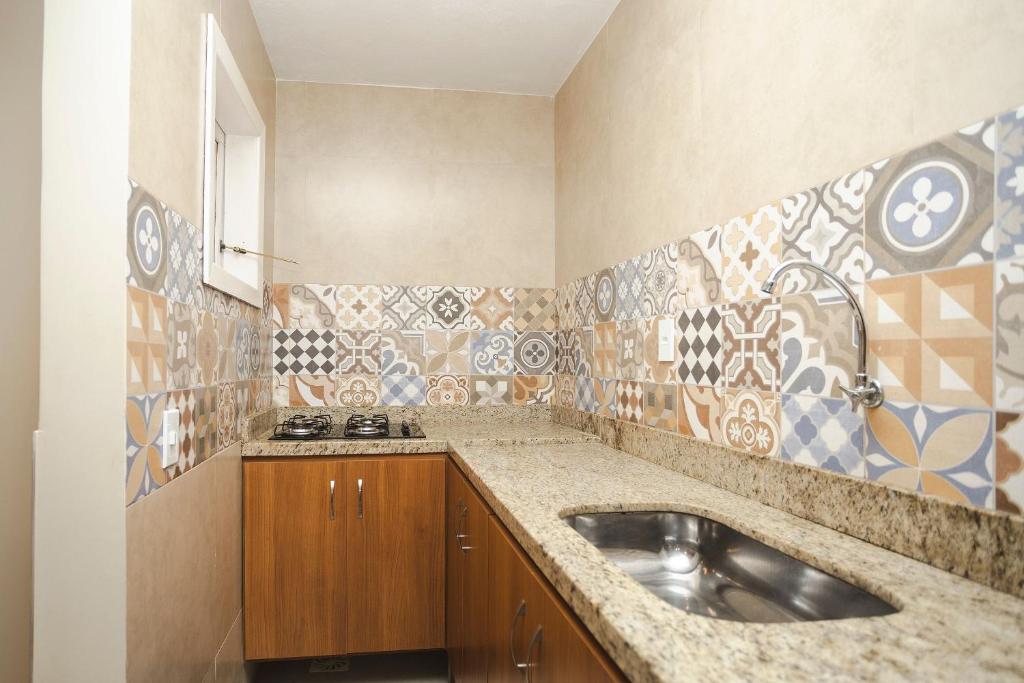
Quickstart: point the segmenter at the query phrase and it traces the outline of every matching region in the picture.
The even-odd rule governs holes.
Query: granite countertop
[[[442,420],[430,421],[424,420],[420,422],[426,436],[422,439],[291,441],[272,441],[268,439],[273,430],[266,431],[257,438],[243,442],[242,457],[333,456],[356,455],[392,455],[438,453],[448,453],[450,444],[457,442],[467,444],[487,444],[497,446],[509,446],[526,443],[553,444],[576,442],[598,442],[598,437],[546,420],[503,421],[499,420],[447,421]]]
[[[1024,681],[1024,601],[593,442],[550,444],[515,444],[452,440],[452,455],[519,542],[624,672],[634,681],[758,680],[763,681],[877,680]],[[680,510],[713,518],[888,600],[901,611],[882,617],[782,624],[751,624],[712,619],[686,613],[663,602],[623,572],[561,520],[567,513],[626,510]]]

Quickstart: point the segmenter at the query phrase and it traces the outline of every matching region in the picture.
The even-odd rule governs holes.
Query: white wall
[[[39,321],[39,223],[41,98],[43,9],[39,0],[7,0],[0,5],[0,92],[6,93],[0,112],[0,205],[0,232],[4,246],[0,251],[0,284],[9,294],[5,307],[5,324],[0,327],[0,347],[3,357],[0,367],[0,385],[8,389],[0,393],[0,409],[7,438],[0,452],[0,553],[0,656],[5,680],[15,683],[29,681],[31,656],[31,437],[38,419]]]
[[[124,498],[125,438],[124,428],[126,303],[124,290],[131,15],[130,0],[45,0],[42,99],[41,294],[40,435],[36,461],[34,613],[34,677],[39,682],[98,681],[113,683],[125,680],[126,567]]]

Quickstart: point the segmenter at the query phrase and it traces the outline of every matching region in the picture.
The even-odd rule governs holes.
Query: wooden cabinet
[[[446,480],[447,494],[447,590],[446,641],[452,675],[460,683],[482,683],[487,680],[487,597],[489,583],[487,546],[489,509],[454,464],[449,461]]]
[[[346,521],[348,529],[347,580],[348,651],[354,653],[436,649],[444,648],[444,496],[445,474],[443,458],[402,457],[351,461],[346,463]]]
[[[593,641],[590,635],[567,608],[496,519],[492,517],[489,529],[488,546],[491,580],[489,599],[488,683],[593,683],[624,680],[616,668]]]
[[[346,639],[345,573],[344,511],[344,466],[341,462],[322,460],[245,462],[244,471],[244,604],[246,657],[254,659],[281,657],[313,657],[344,652]],[[331,483],[335,487],[334,506],[335,514],[331,514]]]
[[[441,648],[444,642],[444,456],[390,456],[378,458],[300,459],[292,458],[247,460],[244,465],[244,562],[245,654],[248,659],[298,658],[353,653]]]

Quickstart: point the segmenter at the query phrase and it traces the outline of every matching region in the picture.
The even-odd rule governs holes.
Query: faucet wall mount
[[[788,260],[775,267],[760,288],[763,293],[771,295],[782,275],[791,269],[804,268],[817,272],[842,295],[853,311],[858,350],[858,368],[855,378],[855,384],[853,388],[839,387],[850,400],[855,412],[861,404],[866,408],[876,408],[884,402],[884,391],[877,379],[871,377],[867,372],[867,335],[863,312],[857,297],[845,282],[831,271],[810,261],[804,260]]]

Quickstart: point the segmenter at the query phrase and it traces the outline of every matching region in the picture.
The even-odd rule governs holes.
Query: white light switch
[[[174,409],[170,410],[165,410],[163,414],[163,432],[161,462],[161,467],[166,469],[178,463],[180,446],[179,441],[179,432],[180,414],[178,410]]]
[[[670,361],[674,361],[674,321],[670,318],[663,318],[658,321],[658,361],[663,362]]]

